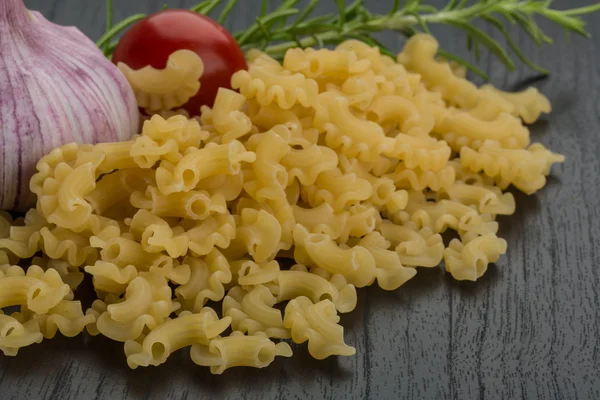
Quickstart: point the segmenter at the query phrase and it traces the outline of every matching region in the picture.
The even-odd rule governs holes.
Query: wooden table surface
[[[555,169],[547,187],[534,196],[517,195],[517,214],[501,220],[501,234],[509,243],[509,252],[477,283],[457,283],[441,269],[421,270],[415,279],[393,293],[371,288],[359,291],[359,304],[354,312],[342,319],[348,343],[357,347],[357,356],[313,361],[303,346],[296,347],[292,359],[279,359],[266,370],[233,369],[220,376],[211,376],[207,370],[193,364],[184,350],[158,368],[128,370],[121,344],[81,335],[72,339],[59,338],[22,350],[17,358],[0,357],[0,399],[190,399],[207,398],[230,399],[475,399],[600,399],[600,95],[600,41],[573,37],[568,44],[559,28],[547,27],[557,42],[552,48],[536,49],[522,32],[516,37],[530,56],[552,69],[552,78],[534,83],[552,100],[554,112],[532,128],[533,138],[566,155],[567,163]],[[26,3],[60,24],[75,25],[95,40],[104,30],[104,0],[31,0]],[[523,67],[512,74],[486,55],[481,62],[495,85],[505,89],[518,89],[533,75]],[[165,0],[115,0],[117,19],[139,12],[150,12],[161,8]],[[241,29],[251,23],[259,1],[243,0],[227,28]],[[441,30],[443,46],[464,53],[464,37],[459,33]],[[596,38],[600,38],[600,14],[589,18],[588,28]],[[589,5],[591,0],[557,0],[557,7]],[[383,35],[383,41],[398,51],[402,43],[397,35]],[[171,7],[190,7],[196,0],[170,0]],[[321,12],[332,11],[334,0],[323,0],[317,9]],[[374,9],[381,8],[383,1],[372,1]]]

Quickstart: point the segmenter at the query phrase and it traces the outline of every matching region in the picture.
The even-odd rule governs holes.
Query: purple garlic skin
[[[100,142],[112,142],[129,140],[139,130],[139,114],[134,93],[123,75],[102,53],[95,44],[76,28],[59,26],[48,21],[39,12],[29,12],[20,0],[0,0],[0,208],[4,210],[24,211],[35,205],[35,195],[29,190],[29,182],[36,169],[38,160],[53,149],[72,142],[94,144]]]

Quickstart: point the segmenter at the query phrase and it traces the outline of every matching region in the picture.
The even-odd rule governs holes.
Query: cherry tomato
[[[178,9],[169,9],[151,15],[140,21],[128,30],[121,39],[113,54],[113,63],[122,62],[136,70],[149,65],[158,69],[165,68],[169,56],[176,51],[184,49],[193,51],[202,58],[205,70],[200,80],[201,86],[199,93],[183,106],[191,115],[197,115],[202,105],[212,106],[219,87],[231,88],[230,84],[231,76],[236,72],[243,69],[248,69],[244,54],[232,35],[216,22],[205,16],[188,10]]]

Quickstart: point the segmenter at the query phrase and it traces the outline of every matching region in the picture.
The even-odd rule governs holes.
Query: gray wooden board
[[[218,398],[223,399],[322,399],[354,398],[394,399],[399,398],[430,399],[600,399],[600,241],[600,62],[599,41],[573,37],[567,43],[560,29],[543,24],[557,41],[556,46],[537,49],[523,33],[517,33],[517,41],[534,60],[548,66],[553,72],[552,78],[534,83],[551,99],[555,111],[532,128],[532,137],[567,156],[566,164],[555,169],[546,188],[534,196],[517,195],[517,215],[501,219],[501,234],[509,243],[509,252],[478,283],[456,283],[440,269],[421,270],[417,277],[394,293],[371,288],[360,291],[357,310],[342,318],[348,343],[357,347],[357,356],[313,361],[303,346],[295,347],[293,359],[279,359],[266,370],[234,369],[216,377],[190,361],[186,351],[180,352],[159,368],[128,370],[121,344],[81,335],[72,339],[59,338],[22,350],[17,358],[0,357],[0,399],[115,399],[119,398],[176,399]],[[26,3],[60,24],[75,25],[95,40],[104,30],[104,0],[31,0]],[[505,89],[521,88],[532,73],[521,66],[516,72],[508,72],[485,53],[481,63],[495,85]],[[136,12],[149,12],[162,8],[163,0],[115,0],[117,20]],[[243,1],[233,14],[228,28],[236,30],[249,26],[258,10],[258,1]],[[441,41],[444,47],[466,55],[463,34],[441,28]],[[402,38],[390,33],[381,35],[382,41],[398,51]],[[600,14],[590,18],[588,27],[594,36],[600,39]],[[589,5],[591,0],[570,1],[556,1],[557,7]],[[333,0],[323,0],[316,10],[321,13],[333,11]],[[171,0],[171,7],[190,7],[196,0]],[[384,12],[383,2],[372,1],[373,9]]]

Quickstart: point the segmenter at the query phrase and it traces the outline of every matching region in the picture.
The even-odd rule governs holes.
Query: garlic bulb
[[[139,129],[139,114],[134,93],[123,75],[102,53],[92,41],[74,27],[62,27],[48,21],[40,13],[28,11],[21,0],[0,0],[0,207],[5,210],[24,210],[35,204],[35,198],[29,189],[29,181],[34,172],[37,160],[52,149],[71,142],[86,143],[128,140]]]

